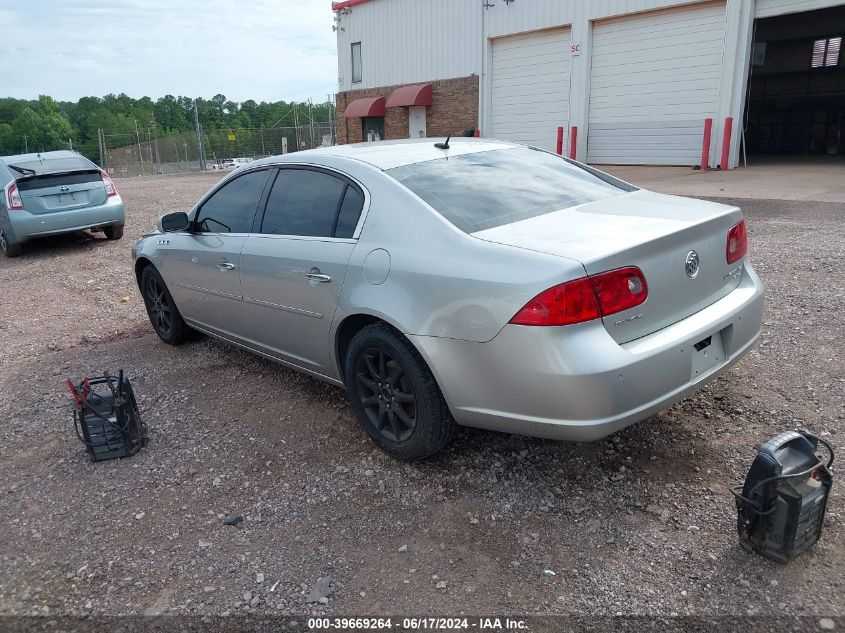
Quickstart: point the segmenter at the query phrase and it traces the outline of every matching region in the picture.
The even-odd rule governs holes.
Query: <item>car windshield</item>
[[[14,171],[24,170],[29,174],[33,173],[38,175],[97,168],[91,162],[81,156],[47,156],[40,159],[36,158],[16,159],[6,167],[18,167]]]
[[[530,148],[486,151],[417,163],[385,171],[421,198],[460,230],[471,233],[515,222],[628,192],[635,188],[606,174],[568,161],[556,155]]]

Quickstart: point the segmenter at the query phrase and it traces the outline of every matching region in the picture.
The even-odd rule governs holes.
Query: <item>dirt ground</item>
[[[400,464],[377,450],[359,427],[342,391],[206,337],[176,349],[160,342],[149,327],[131,270],[129,247],[163,212],[185,209],[217,179],[214,174],[117,181],[127,207],[126,237],[117,243],[90,236],[62,237],[31,245],[20,258],[0,260],[0,614],[274,614],[385,615],[514,614],[760,616],[775,614],[845,617],[845,493],[836,481],[821,542],[789,566],[773,564],[741,550],[735,535],[735,507],[727,486],[742,482],[758,443],[784,430],[806,426],[839,447],[845,446],[845,361],[841,352],[845,301],[845,204],[736,199],[748,216],[751,259],[768,288],[763,333],[759,345],[730,372],[690,399],[600,443],[564,444],[466,429],[444,453],[423,464]],[[132,459],[92,464],[74,435],[65,378],[122,368],[129,373],[150,431],[150,444]]]

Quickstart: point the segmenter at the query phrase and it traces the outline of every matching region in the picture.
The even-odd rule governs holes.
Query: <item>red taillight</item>
[[[101,170],[101,174],[105,189],[108,197],[114,196],[118,194],[116,187],[113,182],[109,175],[103,170]]]
[[[24,208],[22,201],[16,182],[13,181],[8,184],[5,189],[6,198],[6,202],[8,210],[23,210]]]
[[[647,299],[647,283],[641,271],[635,267],[627,267],[592,276],[581,278],[553,287],[543,292],[526,304],[511,320],[510,324],[540,326],[553,326],[568,325],[596,319],[640,305]]]
[[[520,325],[548,326],[573,324],[598,318],[600,314],[598,303],[593,287],[588,278],[580,278],[551,288],[543,292],[529,302],[511,319],[510,323]]]
[[[728,233],[726,245],[726,259],[728,264],[732,264],[740,259],[746,254],[748,246],[746,228],[744,220],[742,220],[732,227]]]
[[[644,276],[640,269],[635,267],[625,267],[590,277],[597,294],[603,317],[605,316],[629,309],[641,304],[646,300],[648,292],[647,284]]]

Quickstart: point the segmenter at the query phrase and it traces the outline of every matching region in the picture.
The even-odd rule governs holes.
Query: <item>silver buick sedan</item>
[[[178,345],[196,329],[347,389],[361,425],[377,445],[399,459],[422,459],[445,447],[458,424],[534,436],[577,441],[596,440],[651,415],[690,394],[729,368],[751,348],[760,333],[763,287],[746,257],[746,226],[739,208],[645,191],[595,169],[540,150],[511,143],[481,139],[425,140],[337,146],[255,161],[226,176],[188,212],[163,215],[155,232],[140,239],[133,247],[136,277],[153,327],[163,341]]]

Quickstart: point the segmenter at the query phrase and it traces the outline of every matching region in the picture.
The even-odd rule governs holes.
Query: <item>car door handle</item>
[[[315,281],[321,283],[327,283],[331,281],[331,275],[324,274],[317,272],[309,272],[304,275],[311,281]]]
[[[236,268],[236,265],[233,263],[224,261],[219,263],[218,266],[221,270],[232,270]]]

